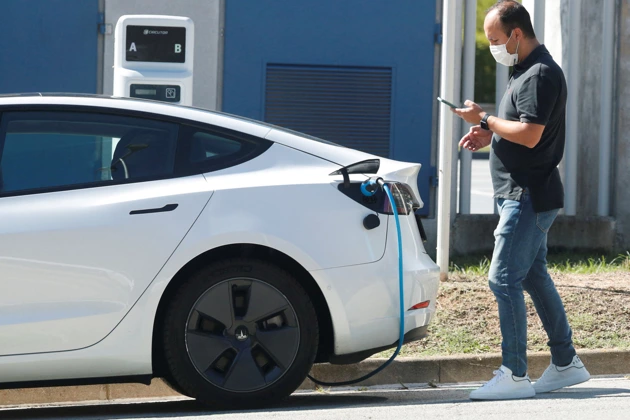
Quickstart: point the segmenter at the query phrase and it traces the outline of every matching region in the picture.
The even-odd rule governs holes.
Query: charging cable
[[[384,190],[391,204],[392,210],[394,215],[397,233],[399,264],[399,288],[400,310],[400,328],[398,345],[393,355],[382,365],[373,371],[357,379],[340,382],[326,382],[318,380],[309,375],[306,376],[316,384],[323,386],[344,386],[356,384],[369,378],[375,375],[387,367],[398,355],[404,342],[404,303],[403,280],[403,262],[402,245],[400,225],[398,213],[395,201],[388,185],[380,178],[371,178],[361,184],[361,192],[366,196],[373,196],[377,191],[379,186]]]

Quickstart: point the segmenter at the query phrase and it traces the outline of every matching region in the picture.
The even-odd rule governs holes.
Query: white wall
[[[616,221],[617,238],[616,245],[618,250],[630,250],[630,191],[627,187],[630,171],[630,107],[626,99],[630,94],[630,2],[626,0],[582,0],[580,26],[580,74],[579,93],[578,161],[577,216],[596,217],[598,207],[599,143],[601,92],[603,13],[604,1],[615,2],[617,10],[616,18],[617,31],[615,35],[615,63],[616,73],[613,85],[613,139],[612,154],[609,164],[612,174],[610,194],[612,203],[610,214]],[[569,9],[573,0],[546,0],[545,44],[556,61],[567,70],[568,46],[571,41],[569,34]]]
[[[613,191],[613,203],[612,212],[618,222],[618,246],[623,250],[630,250],[630,190],[627,183],[630,178],[630,104],[628,100],[630,96],[630,2],[623,0],[620,6],[620,12],[617,55],[618,53],[616,91],[615,95],[617,100],[613,107],[616,111],[616,130],[612,133],[615,138],[612,151],[615,162],[613,170],[614,177],[612,185]]]
[[[114,33],[116,24],[120,16],[127,14],[155,14],[191,17],[195,25],[194,65],[193,86],[193,106],[214,110],[221,110],[221,97],[223,49],[222,29],[223,25],[223,0],[133,0],[105,0],[105,23],[111,25],[111,34],[105,35],[103,67],[103,94],[109,95],[113,93]]]

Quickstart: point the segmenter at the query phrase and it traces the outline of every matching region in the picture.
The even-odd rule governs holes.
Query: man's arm
[[[528,123],[517,121],[508,121],[495,116],[490,116],[487,120],[489,129],[503,138],[511,142],[530,148],[532,148],[538,144],[540,140],[545,126],[540,124]],[[466,108],[462,108],[452,109],[452,111],[471,124],[479,124],[481,120],[486,113],[479,105],[469,100],[465,101]]]
[[[491,115],[487,120],[488,126],[489,129],[508,141],[531,148],[535,147],[539,142],[545,127],[544,125],[530,123],[526,123],[518,121],[508,121]],[[483,111],[480,120],[486,114]]]

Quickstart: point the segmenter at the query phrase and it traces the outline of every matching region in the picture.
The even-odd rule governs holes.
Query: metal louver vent
[[[392,68],[307,66],[268,64],[266,76],[265,120],[270,123],[315,136],[348,147],[389,158],[390,144],[391,105],[392,87]]]

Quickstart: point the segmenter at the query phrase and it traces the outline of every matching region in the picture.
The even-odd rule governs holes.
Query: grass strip
[[[630,252],[617,255],[606,255],[557,253],[549,256],[549,271],[563,300],[573,335],[574,344],[577,349],[630,349]],[[489,258],[482,255],[456,259],[452,264],[448,280],[441,282],[437,302],[437,311],[429,327],[429,338],[405,345],[400,356],[415,357],[442,355],[496,353],[501,352],[501,340],[497,307],[495,299],[487,284],[487,277],[490,264]],[[528,324],[528,351],[547,351],[547,337],[529,296],[525,293]],[[389,357],[393,350],[378,353],[375,357]]]

